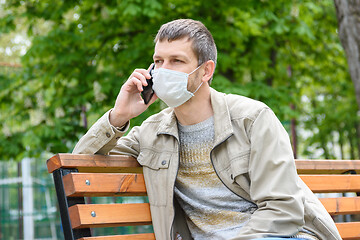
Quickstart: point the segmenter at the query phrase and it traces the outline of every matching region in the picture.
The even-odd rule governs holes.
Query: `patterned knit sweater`
[[[194,125],[186,126],[178,124],[180,140],[180,163],[179,170],[175,185],[175,194],[187,217],[187,222],[193,238],[196,240],[207,239],[228,239],[235,236],[239,231],[249,220],[252,213],[256,210],[257,206],[236,195],[225,186],[218,177],[215,172],[210,159],[210,152],[213,147],[214,137],[214,119],[212,117],[202,122]]]

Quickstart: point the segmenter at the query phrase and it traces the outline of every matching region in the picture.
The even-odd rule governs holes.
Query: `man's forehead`
[[[165,40],[156,42],[154,52],[154,57],[165,57],[163,56],[170,57],[187,57],[191,58],[191,57],[195,56],[195,54],[192,47],[192,40],[189,40],[185,38],[184,38],[176,40],[170,41]]]
[[[155,43],[161,43],[165,42],[169,43],[176,42],[188,43],[192,43],[194,41],[188,36],[180,36],[176,38],[164,38],[160,39]]]

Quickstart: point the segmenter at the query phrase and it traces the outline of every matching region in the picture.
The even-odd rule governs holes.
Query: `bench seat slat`
[[[113,172],[142,173],[142,169],[140,164],[138,163],[136,159],[130,156],[120,155],[103,155],[71,154],[55,154],[52,158],[48,159],[47,164],[48,172],[51,173],[57,169],[62,168],[74,168],[79,170],[79,172]]]
[[[360,175],[300,175],[301,178],[310,189],[315,193],[321,193],[342,192],[360,192]]]
[[[128,204],[79,204],[69,207],[69,210],[72,227],[73,229],[82,228],[109,227],[125,226],[146,225],[151,225],[152,223],[149,203],[136,203]],[[96,216],[92,216],[92,212],[94,212]]]
[[[88,197],[93,196],[143,196],[147,195],[146,190],[145,183],[143,174],[139,174],[109,173],[71,173],[64,176],[63,179],[65,191],[67,197],[77,197],[84,196]]]
[[[139,234],[123,235],[106,236],[92,237],[87,237],[81,238],[78,240],[130,240],[128,239],[135,240],[155,240],[155,236],[154,233],[147,233],[143,234]]]
[[[347,172],[353,170],[358,172],[356,173],[360,173],[360,160],[304,160],[297,159],[295,162],[297,169],[298,173],[301,174],[339,174]]]
[[[331,216],[332,215],[336,215],[355,214],[359,214],[360,212],[360,197],[341,197],[337,198],[321,198],[319,199]]]
[[[343,240],[356,240],[360,239],[360,222],[347,222],[345,223],[336,223],[336,225]]]

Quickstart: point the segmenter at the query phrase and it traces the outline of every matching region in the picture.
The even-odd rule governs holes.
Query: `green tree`
[[[6,158],[21,158],[26,154],[35,155],[45,150],[52,152],[69,152],[77,140],[96,119],[113,106],[118,91],[134,68],[147,68],[152,60],[154,35],[161,24],[177,18],[191,18],[201,20],[213,34],[218,48],[218,63],[212,86],[221,91],[245,95],[266,102],[284,123],[296,118],[301,126],[311,132],[309,140],[302,149],[308,155],[313,155],[314,149],[322,149],[326,157],[325,150],[334,140],[334,133],[341,133],[344,152],[355,140],[350,136],[353,130],[346,123],[359,121],[350,114],[347,119],[332,116],[335,105],[339,108],[338,113],[350,112],[354,99],[343,53],[336,35],[336,17],[332,1],[259,1],[237,0],[212,1],[198,0],[190,2],[184,0],[162,1],[123,0],[119,1],[97,1],[93,0],[71,1],[8,1],[4,5],[5,12],[0,21],[0,35],[14,30],[18,19],[23,20],[33,44],[22,59],[23,71],[15,76],[0,76],[0,106],[2,126],[0,136],[0,154]],[[158,100],[143,114],[132,121],[132,125],[138,125],[148,116],[165,106]],[[45,22],[47,27],[42,31],[36,31],[36,25]]]

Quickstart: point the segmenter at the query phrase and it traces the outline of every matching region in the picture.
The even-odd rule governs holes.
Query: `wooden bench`
[[[62,224],[65,239],[77,239],[88,240],[92,239],[119,240],[127,239],[144,240],[156,239],[153,233],[144,233],[140,234],[91,237],[91,228],[101,228],[119,226],[152,225],[149,203],[86,204],[87,197],[146,196],[146,189],[141,167],[134,158],[125,156],[82,155],[68,154],[57,154],[47,161],[48,171],[53,174],[59,205]],[[359,173],[360,167],[360,160],[296,160],[296,165],[300,176],[314,193],[333,193],[360,192],[360,177]],[[360,198],[355,193],[353,197],[320,198],[321,202],[332,216],[339,215],[360,214]],[[360,222],[344,222],[336,224],[343,239],[360,239]]]

